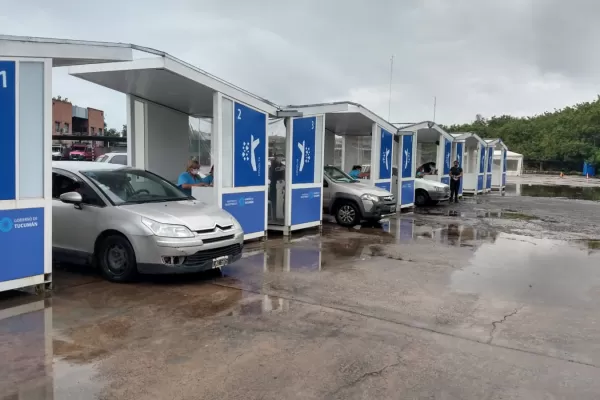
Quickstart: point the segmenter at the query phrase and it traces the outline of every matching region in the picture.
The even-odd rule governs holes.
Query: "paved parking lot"
[[[496,194],[401,216],[382,227],[341,228],[327,223],[321,234],[309,233],[286,241],[277,238],[249,245],[242,261],[223,269],[223,277],[213,273],[189,276],[146,278],[136,284],[122,285],[105,282],[92,271],[62,266],[55,271],[55,294],[45,301],[31,296],[5,296],[0,302],[0,355],[0,398],[11,399],[378,399],[596,399],[600,397],[600,319],[600,252],[598,203],[539,197],[518,197],[509,191],[504,197]],[[34,304],[40,305],[21,315],[10,317],[14,305],[26,310]]]

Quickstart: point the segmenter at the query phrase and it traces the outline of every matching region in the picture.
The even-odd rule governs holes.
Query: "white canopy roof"
[[[507,158],[523,158],[523,156],[522,154],[510,151],[506,150]],[[494,156],[501,156],[501,150],[495,150],[494,152]]]
[[[458,132],[450,134],[455,138],[456,141],[462,141],[464,142],[468,145],[476,145],[480,144],[484,146],[488,146],[487,142],[478,135],[476,133],[468,132]]]
[[[496,138],[492,139],[484,139],[484,140],[487,144],[489,147],[493,147],[498,148],[498,146],[504,149],[504,150],[508,150],[507,146],[504,143],[501,138]]]
[[[131,45],[119,43],[96,42],[19,36],[0,35],[0,55],[8,57],[21,57],[52,58],[54,67],[89,64],[118,61],[127,61],[132,60],[133,53]]]
[[[441,135],[445,138],[450,141],[455,141],[454,137],[444,130],[438,125],[431,121],[424,121],[419,123],[405,125],[398,128],[399,133],[402,134],[402,132],[413,132],[417,134],[417,140],[425,142],[432,142],[438,140],[439,136]]]
[[[365,136],[371,134],[373,121],[392,134],[398,134],[397,128],[382,118],[358,103],[348,102],[334,102],[332,103],[327,103],[304,105],[290,105],[285,107],[284,110],[297,110],[305,115],[322,114],[326,114],[325,123],[325,129],[338,135],[340,134],[360,136]]]
[[[401,134],[395,126],[361,105],[350,102],[342,102],[281,107],[274,103],[262,98],[161,51],[125,43],[115,43],[0,35],[0,55],[11,57],[25,57],[52,58],[54,67],[70,66],[69,74],[108,88],[154,102],[197,117],[212,117],[213,94],[217,92],[274,116],[282,116],[279,112],[297,110],[306,114],[322,113],[327,115],[325,128],[336,133],[363,135],[371,132],[372,123],[376,122],[384,129],[396,135]],[[141,51],[152,56],[152,58],[133,59],[133,50]],[[438,130],[450,140],[453,139],[436,125],[431,129]],[[412,134],[413,129],[405,129],[404,134]]]
[[[218,91],[225,95],[272,115],[277,115],[278,106],[186,63],[163,53],[162,57],[146,58],[123,62],[76,66],[69,69],[69,74],[80,78],[117,91],[130,94],[174,109],[195,117],[212,117],[213,101],[213,94]]]

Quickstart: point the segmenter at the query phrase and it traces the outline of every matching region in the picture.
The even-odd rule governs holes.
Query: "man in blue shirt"
[[[359,179],[359,175],[362,169],[360,165],[354,165],[352,169],[349,173],[349,176],[357,180]]]
[[[192,196],[192,187],[207,186],[198,175],[199,167],[199,163],[195,160],[189,160],[187,166],[186,171],[179,176],[177,186],[185,193],[189,196]]]

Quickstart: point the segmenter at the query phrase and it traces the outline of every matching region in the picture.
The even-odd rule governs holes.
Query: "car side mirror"
[[[63,203],[76,205],[75,206],[75,208],[81,208],[81,204],[83,201],[81,194],[77,192],[68,192],[63,194],[58,198],[63,202]]]

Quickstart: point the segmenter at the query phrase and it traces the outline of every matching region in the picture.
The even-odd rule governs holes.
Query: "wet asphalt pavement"
[[[506,196],[495,194],[465,200],[462,204],[421,209],[416,214],[404,214],[382,226],[345,229],[327,223],[321,232],[294,236],[290,242],[277,238],[247,246],[243,260],[222,270],[222,276],[212,273],[189,276],[146,278],[132,285],[108,284],[92,271],[62,266],[54,270],[55,292],[45,300],[31,295],[3,294],[0,301],[0,399],[445,399],[600,399],[600,223],[599,202],[572,199],[579,188],[562,188],[560,199],[522,193],[509,186]]]

